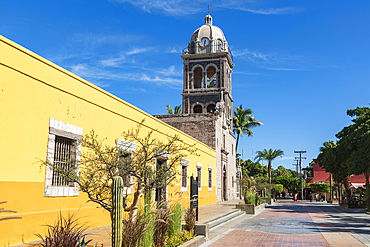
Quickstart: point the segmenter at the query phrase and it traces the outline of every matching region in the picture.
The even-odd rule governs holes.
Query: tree
[[[170,107],[170,105],[166,105],[166,108],[168,112],[168,114],[182,114],[182,109],[181,105],[177,106],[176,105],[173,111]]]
[[[176,135],[168,136],[166,141],[159,140],[153,136],[154,131],[152,130],[145,134],[141,133],[144,120],[136,127],[122,133],[122,138],[126,141],[137,144],[137,146],[133,152],[129,151],[130,146],[121,147],[105,145],[104,140],[99,140],[97,135],[93,130],[88,134],[84,135],[80,141],[84,151],[81,154],[81,161],[72,160],[68,161],[69,165],[68,169],[48,163],[47,161],[42,163],[51,166],[54,172],[58,172],[69,181],[77,183],[82,191],[86,193],[90,200],[98,204],[111,213],[112,209],[111,194],[113,178],[118,175],[125,178],[127,184],[125,186],[134,188],[133,198],[129,200],[127,191],[123,198],[123,211],[130,212],[135,215],[138,208],[138,203],[139,199],[143,194],[145,189],[160,189],[174,181],[179,173],[179,167],[183,158],[190,154],[196,154],[196,149],[192,146],[186,144]],[[166,159],[166,165],[159,166],[159,159]],[[152,173],[152,169],[156,163],[156,171]]]
[[[296,179],[295,177],[281,176],[277,176],[274,180],[275,183],[278,184],[282,184],[286,190],[287,189],[290,192],[292,192],[296,190]]]
[[[239,140],[239,136],[243,136],[243,134],[247,134],[247,136],[253,136],[254,133],[250,130],[250,129],[254,127],[263,125],[262,123],[255,119],[252,115],[252,111],[249,107],[249,109],[243,109],[242,104],[238,107],[239,108],[234,107],[233,130],[234,134],[238,134],[237,135],[236,147],[235,148],[237,153],[237,151]]]
[[[248,159],[242,163],[243,170],[243,174],[246,174],[251,177],[267,177],[267,168],[266,166],[262,166],[261,164],[257,162],[253,162],[252,160]]]
[[[272,150],[271,148],[268,150],[264,149],[263,151],[257,151],[256,154],[257,154],[255,159],[258,161],[263,160],[268,160],[268,173],[269,183],[271,183],[271,163],[275,158],[280,157],[284,155],[284,153],[282,150],[278,149]]]

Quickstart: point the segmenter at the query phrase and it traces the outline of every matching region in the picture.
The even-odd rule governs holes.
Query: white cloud
[[[301,8],[291,7],[263,8],[254,8],[247,5],[260,5],[263,3],[256,1],[234,0],[220,0],[212,2],[204,0],[193,1],[191,0],[116,0],[117,2],[130,4],[136,7],[140,8],[144,11],[151,13],[152,12],[161,12],[168,15],[173,15],[177,16],[182,15],[188,15],[206,11],[205,6],[211,4],[212,9],[220,9],[225,8],[238,10],[250,12],[255,14],[272,15],[277,15],[297,13],[303,10]]]
[[[262,8],[258,9],[255,9],[243,7],[236,7],[235,9],[243,11],[250,12],[255,14],[272,15],[277,15],[290,14],[300,12],[302,11],[302,9],[293,7],[273,8],[263,9]]]
[[[105,59],[100,61],[101,65],[105,67],[116,67],[120,65],[121,63],[125,61],[125,56],[121,55],[120,57],[114,58]]]
[[[282,157],[278,160],[292,160],[295,158],[293,157]]]
[[[129,51],[126,52],[126,55],[132,55],[137,54],[144,53],[151,50],[153,48],[151,47],[144,47],[142,48],[134,48]]]

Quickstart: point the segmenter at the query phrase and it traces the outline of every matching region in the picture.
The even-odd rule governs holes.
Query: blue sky
[[[242,105],[246,108],[252,108],[255,117],[265,125],[254,129],[254,137],[245,137],[240,140],[239,152],[244,151],[243,159],[252,158],[252,152],[265,149],[282,149],[285,153],[284,157],[273,162],[274,169],[280,165],[293,169],[294,150],[307,150],[304,166],[317,156],[323,142],[334,138],[336,133],[351,123],[345,110],[361,106],[368,106],[370,102],[370,1],[364,1],[240,1],[234,0],[200,1],[174,0],[163,1],[137,0],[90,0],[39,1],[16,0],[0,2],[0,34],[40,55],[151,114],[166,114],[165,106],[169,103],[173,107],[181,104],[182,80],[182,65],[181,52],[187,45],[193,32],[202,25],[209,5],[214,24],[222,29],[233,53],[235,66],[233,70],[233,90],[234,106]]]

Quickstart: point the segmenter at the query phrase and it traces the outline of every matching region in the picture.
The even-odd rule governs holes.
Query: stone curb
[[[204,236],[198,235],[200,236],[197,236],[189,241],[179,246],[180,247],[197,247],[201,245],[206,242],[206,238],[205,240]]]

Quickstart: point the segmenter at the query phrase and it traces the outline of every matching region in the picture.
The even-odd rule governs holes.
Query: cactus
[[[112,215],[111,213],[112,221],[112,247],[121,247],[122,243],[123,215],[123,181],[122,177],[118,176],[115,176],[113,180],[112,191]]]

